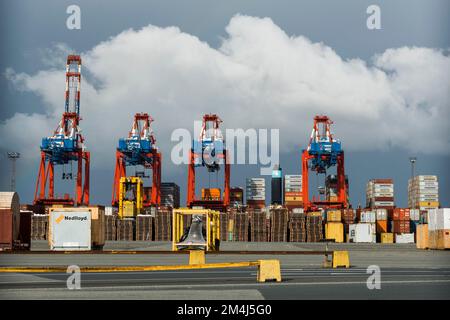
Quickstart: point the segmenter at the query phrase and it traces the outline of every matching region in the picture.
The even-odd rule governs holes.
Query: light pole
[[[15,192],[15,186],[16,164],[16,160],[20,158],[20,153],[16,152],[8,152],[7,155],[10,160],[11,160],[12,164],[12,168],[11,183],[11,187],[10,185],[11,191]]]
[[[411,181],[415,176],[415,163],[417,160],[417,158],[415,157],[411,157],[409,158],[411,165]]]

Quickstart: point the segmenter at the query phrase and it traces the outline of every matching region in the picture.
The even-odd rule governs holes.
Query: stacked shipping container
[[[246,181],[246,195],[247,205],[253,207],[257,208],[261,208],[265,207],[265,198],[266,200],[265,191],[265,179],[263,178],[247,178]]]
[[[431,175],[420,175],[408,180],[408,207],[417,209],[424,210],[434,209],[439,207],[439,194],[438,181],[437,176]]]
[[[284,203],[286,207],[290,209],[295,208],[299,208],[303,207],[302,186],[302,175],[285,175],[284,184]]]
[[[366,192],[366,207],[371,208],[378,208],[393,209],[395,205],[394,198],[394,185],[392,179],[372,179],[367,183]]]

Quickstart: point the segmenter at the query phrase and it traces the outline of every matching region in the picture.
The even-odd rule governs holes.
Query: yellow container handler
[[[139,177],[123,177],[120,179],[119,192],[119,206],[118,215],[120,219],[125,218],[134,217],[139,214],[143,208],[143,180]]]

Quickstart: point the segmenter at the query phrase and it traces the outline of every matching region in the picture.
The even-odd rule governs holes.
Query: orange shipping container
[[[428,225],[429,224],[420,224],[416,226],[416,247],[419,249],[427,249],[429,246],[428,226]]]
[[[379,234],[384,233],[388,233],[388,221],[386,220],[377,220],[376,223],[376,233]]]
[[[203,189],[202,190],[202,200],[220,200],[221,194],[221,190],[218,188],[205,188]]]
[[[436,238],[437,238],[436,242],[436,249],[444,250],[445,249],[450,249],[450,229],[445,229],[447,230],[437,230],[435,231],[437,235]]]

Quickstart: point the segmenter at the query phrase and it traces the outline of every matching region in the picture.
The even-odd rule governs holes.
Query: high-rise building
[[[283,184],[282,183],[282,169],[278,166],[280,165],[275,165],[272,171],[271,188],[271,203],[272,205],[276,204],[281,205],[283,204],[282,191]]]
[[[169,206],[173,208],[179,208],[180,206],[180,188],[177,184],[170,182],[162,182],[161,185],[161,205],[164,206]]]

